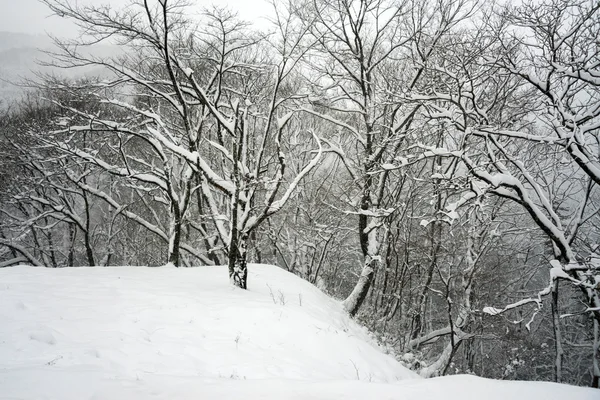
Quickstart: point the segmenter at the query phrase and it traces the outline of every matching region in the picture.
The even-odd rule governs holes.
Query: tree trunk
[[[182,224],[179,212],[175,211],[172,217],[173,219],[170,225],[169,250],[168,248],[168,262],[176,267],[179,267],[180,261],[180,250],[181,232]]]
[[[365,260],[363,266],[360,276],[352,292],[343,302],[343,307],[351,316],[355,316],[363,303],[368,293],[380,263],[378,238],[377,235],[377,228],[369,228],[369,218],[366,211],[370,211],[373,205],[371,194],[371,190],[373,186],[373,177],[370,173],[374,168],[371,162],[365,165],[364,185],[361,198],[361,211],[365,212],[358,215],[358,232],[361,249]],[[372,138],[369,134],[369,140],[367,145],[366,154],[372,155]]]
[[[343,305],[344,309],[352,316],[355,316],[365,299],[375,275],[375,273],[379,265],[379,260],[367,256],[360,276],[351,294],[344,300]]]
[[[237,237],[232,239],[229,250],[229,262],[228,264],[230,281],[233,285],[242,289],[247,289],[247,246],[248,238],[247,234],[243,233]]]
[[[67,265],[68,267],[72,267],[74,266],[75,256],[75,242],[76,238],[77,228],[74,223],[71,223],[67,226],[69,226],[69,248],[67,260]]]
[[[600,323],[594,318],[594,333],[593,350],[592,354],[593,358],[593,369],[592,388],[600,388]]]
[[[426,317],[428,294],[433,277],[434,272],[437,265],[437,261],[442,239],[442,225],[437,219],[431,222],[430,237],[430,251],[429,258],[431,260],[427,271],[426,280],[420,294],[417,312],[413,319],[411,339],[415,339],[421,335],[424,329],[424,325],[423,321]],[[439,189],[440,179],[436,179],[435,183],[436,201],[433,213],[437,218],[438,213],[442,210],[442,197]],[[435,164],[441,167],[441,159],[438,158]],[[432,166],[432,174],[437,170]]]
[[[560,320],[558,306],[558,280],[556,280],[553,287],[552,294],[551,306],[553,326],[555,342],[555,381],[559,383],[562,382],[562,364],[563,358],[562,337],[560,325]]]
[[[95,266],[95,261],[91,244],[91,240],[90,236],[88,232],[85,232],[84,236],[85,240],[86,254],[88,261],[89,266]]]
[[[88,261],[89,266],[95,266],[96,264],[92,247],[90,234],[91,228],[91,221],[90,204],[88,198],[87,192],[83,190],[82,194],[84,200],[86,217],[84,235],[84,241],[86,250],[86,254]],[[85,185],[86,183],[85,179],[81,180]]]
[[[54,242],[53,238],[52,233],[51,231],[48,231],[46,235],[48,243],[49,248],[50,258],[52,265],[53,268],[57,268],[58,266]],[[44,220],[47,221],[47,218]]]
[[[201,218],[199,225],[203,231],[204,240],[205,246],[207,250],[207,255],[210,260],[216,265],[221,265],[221,261],[218,254],[215,250],[216,246],[216,239],[213,243],[209,238],[208,232],[210,231],[205,222]],[[202,194],[202,190],[196,190],[197,198],[197,211],[199,216],[202,216],[204,213],[204,199]],[[202,182],[201,175],[196,173],[196,185],[201,188]],[[195,147],[192,149],[195,151]]]

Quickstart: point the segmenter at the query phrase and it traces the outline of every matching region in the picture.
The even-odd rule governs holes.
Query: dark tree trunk
[[[51,231],[48,231],[46,235],[48,243],[49,248],[50,258],[52,265],[53,268],[57,268],[58,264],[56,254],[53,237]],[[45,220],[47,224],[48,219],[46,217]]]
[[[229,250],[229,262],[228,264],[230,281],[233,285],[242,289],[247,289],[247,277],[248,273],[247,268],[247,243],[248,239],[247,234],[243,233],[237,237],[232,239]]]
[[[85,205],[86,219],[85,224],[86,222],[84,233],[84,239],[86,250],[86,254],[89,266],[95,266],[96,264],[94,257],[91,241],[90,232],[91,225],[90,221],[91,217],[90,212],[90,206],[87,194],[87,192],[83,191],[83,196]],[[82,181],[85,183],[85,180]]]
[[[442,226],[439,221],[435,220],[430,223],[430,250],[429,259],[431,260],[426,273],[426,280],[418,299],[418,307],[417,312],[413,319],[411,339],[415,339],[421,335],[424,329],[424,321],[427,310],[427,304],[428,294],[435,269],[436,269],[438,256],[440,250],[442,238]],[[442,210],[442,196],[439,189],[440,179],[435,179],[435,185],[436,201],[433,213],[437,218],[438,213]],[[432,167],[432,173],[435,173],[435,165],[441,168],[441,159],[438,158]]]
[[[170,230],[168,262],[172,264],[176,267],[180,267],[180,246],[181,238],[182,222],[180,216],[180,214],[177,209],[173,214],[174,219],[171,224]]]
[[[592,353],[593,361],[593,369],[592,373],[593,375],[591,387],[596,388],[600,388],[600,323],[596,320],[594,320],[594,337]]]
[[[77,228],[74,223],[70,223],[69,226],[69,241],[70,239],[69,250],[67,260],[67,266],[69,267],[73,267],[74,265],[75,249],[75,242],[76,238]]]
[[[91,242],[89,232],[86,231],[84,236],[85,236],[86,255],[87,257],[89,266],[95,266],[95,261],[92,248],[91,246]]]
[[[556,280],[553,287],[552,292],[551,309],[555,343],[555,381],[559,383],[562,382],[562,363],[563,359],[562,336],[560,325],[560,320],[558,306],[558,300],[559,296],[558,291],[558,280]]]

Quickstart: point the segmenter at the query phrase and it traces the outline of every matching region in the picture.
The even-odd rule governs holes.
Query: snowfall
[[[464,375],[422,379],[384,352],[369,333],[345,314],[340,304],[310,284],[277,267],[251,264],[248,291],[230,286],[225,267],[178,268],[113,267],[51,269],[22,266],[0,269],[0,399],[112,400],[119,399],[249,399],[398,399],[491,400],[522,399],[567,400],[600,399],[600,390],[551,383],[496,381]]]

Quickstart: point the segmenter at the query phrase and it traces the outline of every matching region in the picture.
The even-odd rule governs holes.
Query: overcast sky
[[[74,36],[77,32],[77,28],[72,24],[57,16],[52,16],[48,8],[37,0],[0,0],[0,31],[6,31],[24,33],[43,34],[47,32],[60,36]],[[265,20],[261,18],[270,12],[270,6],[266,0],[190,0],[198,5],[198,9],[212,4],[227,5],[239,12],[241,18],[258,24]],[[128,4],[130,0],[69,0],[73,2],[86,3],[109,4],[118,7]]]

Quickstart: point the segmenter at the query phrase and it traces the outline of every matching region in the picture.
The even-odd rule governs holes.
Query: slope
[[[452,377],[430,380],[420,379],[378,348],[366,330],[347,317],[339,304],[308,283],[276,267],[253,264],[250,269],[250,290],[245,291],[229,286],[225,267],[209,267],[189,269],[128,267],[53,269],[22,267],[0,269],[0,399],[214,399],[244,397],[250,399],[291,399],[375,398],[438,399],[454,393],[462,399],[470,387],[478,398],[492,387],[503,398],[515,398],[510,394],[521,393],[530,398],[598,399],[594,390],[552,384],[495,382],[472,377]]]

